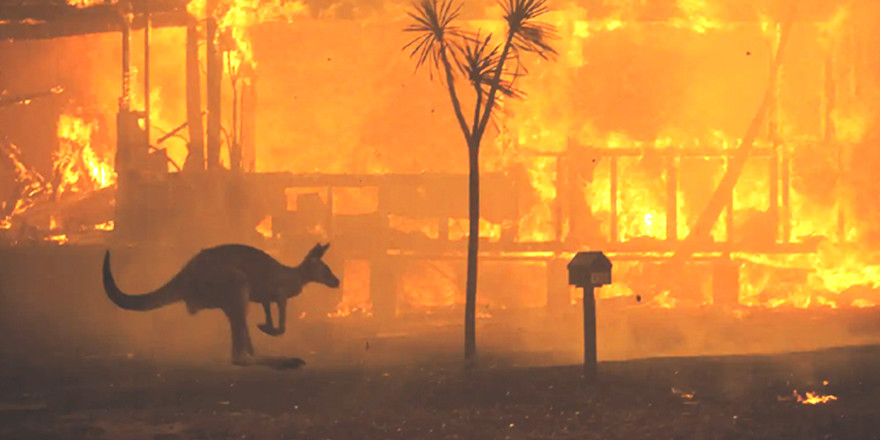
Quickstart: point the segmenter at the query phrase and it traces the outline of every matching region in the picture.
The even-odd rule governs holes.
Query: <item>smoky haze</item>
[[[863,0],[844,9],[805,4],[807,22],[795,24],[779,78],[778,135],[791,145],[792,242],[839,236],[838,209],[845,211],[844,235],[855,245],[824,247],[815,259],[788,259],[751,252],[740,276],[739,301],[753,309],[706,311],[713,291],[709,265],[692,267],[672,293],[658,290],[665,273],[653,265],[615,261],[615,284],[599,290],[599,354],[602,359],[779,351],[874,341],[870,304],[880,301],[870,270],[878,241],[876,102],[880,102],[880,59],[869,51],[880,44],[877,3]],[[636,2],[601,2],[554,3],[547,19],[559,29],[558,59],[551,62],[524,57],[530,73],[518,82],[527,99],[507,102],[482,144],[483,173],[505,172],[525,182],[518,194],[520,242],[554,241],[555,155],[573,145],[618,147],[648,146],[645,154],[619,158],[618,240],[634,242],[666,239],[665,161],[654,152],[670,144],[732,146],[743,136],[767,87],[774,29],[758,21],[728,24],[712,21],[712,7],[669,23],[631,21]],[[264,23],[248,29],[257,68],[256,161],[258,172],[361,174],[466,173],[467,153],[444,86],[415,69],[403,47],[411,36],[403,32],[406,3],[308,1],[309,13],[285,23]],[[85,250],[14,250],[3,265],[1,318],[13,351],[72,349],[87,355],[104,348],[119,355],[152,356],[169,362],[223,364],[229,360],[229,329],[221,313],[208,311],[191,318],[180,304],[147,314],[117,310],[104,295],[98,276],[105,246],[93,245]],[[253,327],[262,319],[256,305],[251,312],[251,333],[257,352],[318,357],[323,363],[384,362],[459,355],[465,263],[417,260],[398,263],[398,326],[354,314],[316,322],[308,314],[310,304],[339,303],[350,310],[369,308],[369,273],[363,260],[342,261],[330,250],[334,270],[346,273],[341,294],[313,285],[295,303],[306,315],[282,338],[268,338]],[[20,107],[0,109],[0,131],[23,150],[22,160],[46,176],[52,175],[59,114],[73,114],[96,123],[90,141],[100,156],[113,160],[115,114],[121,89],[119,36],[107,34],[44,41],[0,42],[0,88],[15,94],[64,86],[65,93]],[[547,285],[543,263],[484,262],[481,266],[478,306],[480,350],[554,363],[577,361],[581,338],[577,308],[558,319],[546,315]],[[184,29],[156,29],[152,37],[151,92],[152,124],[165,132],[186,121]],[[153,290],[170,278],[197,250],[196,244],[176,243],[175,249],[113,252],[114,275],[124,291],[135,293]],[[766,214],[769,208],[769,164],[761,157],[749,161],[734,191],[733,241],[747,244],[757,234],[779,232]],[[692,157],[680,160],[677,234],[682,239],[709,199],[725,168],[721,158]],[[609,239],[611,166],[599,159],[590,182],[578,181],[594,218],[591,238]],[[369,190],[334,192],[334,212],[343,216],[377,211],[378,197]],[[468,27],[499,31],[493,2],[467,2]],[[396,231],[434,238],[440,232],[437,220],[391,218]],[[135,106],[143,105],[141,39],[135,31],[133,47]],[[173,137],[161,145],[182,166],[186,153],[185,141]],[[838,171],[838,150],[823,143],[831,120],[837,142],[846,146],[843,171]],[[827,68],[837,80],[835,110],[826,118]],[[8,193],[14,184],[10,170],[0,170],[0,192]],[[348,231],[349,240],[372,236],[375,230],[359,225]],[[484,235],[498,242],[502,221],[490,220]],[[224,79],[224,126],[231,112],[228,81]],[[723,213],[712,235],[722,242],[727,236]],[[464,191],[439,194],[442,203],[462,201]],[[461,238],[466,230],[459,218],[449,228],[450,236]],[[307,189],[288,192],[289,207],[296,210],[296,195],[320,190]],[[285,263],[296,265],[304,250],[280,256]],[[223,242],[223,231],[213,231],[204,241]],[[507,194],[483,192],[485,200],[503,200]],[[217,224],[216,217],[202,216],[196,223]],[[174,218],[155,218],[148,221],[173,224]],[[837,53],[828,68],[828,46]],[[779,7],[754,1],[755,9]]]

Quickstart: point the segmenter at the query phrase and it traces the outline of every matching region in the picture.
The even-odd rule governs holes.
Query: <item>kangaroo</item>
[[[238,366],[261,365],[281,369],[296,369],[306,364],[302,359],[255,356],[249,333],[247,319],[247,309],[250,302],[260,303],[265,311],[266,322],[256,327],[265,333],[276,337],[284,334],[286,327],[286,307],[288,299],[299,295],[306,284],[314,282],[338,289],[340,281],[321,259],[330,246],[318,243],[311,249],[298,266],[293,267],[284,265],[263,251],[250,246],[238,244],[226,244],[200,251],[167,283],[153,292],[131,296],[119,290],[111,271],[109,249],[105,254],[103,265],[103,282],[105,293],[114,304],[122,309],[134,311],[151,311],[183,300],[190,315],[194,315],[201,310],[218,309],[223,311],[230,324],[232,344],[232,363]],[[278,328],[273,325],[271,308],[273,302],[278,307]]]

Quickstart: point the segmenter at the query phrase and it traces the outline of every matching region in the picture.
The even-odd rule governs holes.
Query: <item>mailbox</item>
[[[579,252],[567,265],[569,273],[569,284],[584,289],[583,306],[584,358],[584,377],[591,383],[596,384],[598,367],[595,289],[601,286],[611,284],[612,263],[603,252]]]
[[[612,263],[602,251],[593,251],[591,252],[581,252],[577,253],[567,266],[569,273],[569,284],[577,287],[586,289],[611,284],[611,280]]]

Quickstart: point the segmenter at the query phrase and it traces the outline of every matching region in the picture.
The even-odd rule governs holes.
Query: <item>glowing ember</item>
[[[95,230],[108,231],[112,231],[114,228],[114,221],[109,221],[101,224],[95,225]]]
[[[272,238],[273,234],[272,223],[272,216],[268,215],[256,226],[256,231],[260,234],[265,238],[268,239]]]
[[[118,2],[115,0],[67,0],[67,4],[74,7],[79,8],[84,8],[101,5],[113,5]]]
[[[17,146],[13,144],[0,144],[4,147],[5,153],[9,161],[13,164],[16,181],[21,189],[13,195],[14,199],[3,201],[3,210],[5,216],[0,223],[0,228],[5,229],[11,228],[12,224],[11,219],[23,213],[34,205],[36,198],[46,191],[46,186],[43,177],[34,169],[24,164],[21,160],[21,153]]]
[[[350,260],[345,262],[345,267],[342,290],[343,289],[341,301],[337,307],[337,311],[328,314],[328,317],[335,318],[349,316],[353,314],[361,314],[365,316],[372,316],[372,303],[369,296],[370,276],[370,271],[369,262],[365,260]]]
[[[873,302],[865,299],[856,299],[851,303],[851,307],[860,308],[864,308],[875,307],[876,303]]]
[[[694,394],[690,393],[677,389],[673,387],[671,390],[674,395],[677,395],[686,400],[690,400],[694,398]]]
[[[45,238],[45,241],[50,241],[55,242],[59,244],[64,244],[68,242],[68,238],[66,235],[62,234],[61,235],[57,235],[49,236]]]
[[[838,400],[836,396],[830,395],[821,395],[816,393],[810,392],[805,392],[805,397],[798,394],[796,390],[793,393],[793,397],[796,398],[797,402],[803,404],[808,404],[813,405],[818,404],[825,403]]]

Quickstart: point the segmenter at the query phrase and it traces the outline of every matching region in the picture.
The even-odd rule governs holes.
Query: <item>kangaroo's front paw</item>
[[[272,326],[271,326],[267,323],[262,323],[257,325],[257,328],[264,333],[270,336],[277,336],[281,334],[280,330]]]
[[[277,364],[275,368],[279,370],[286,370],[299,369],[307,363],[305,361],[299,358],[292,358],[280,359]]]

